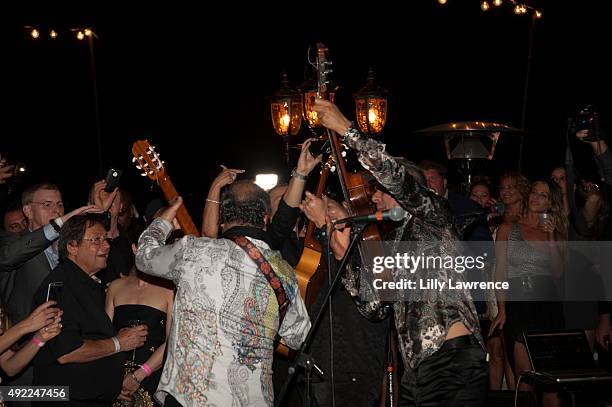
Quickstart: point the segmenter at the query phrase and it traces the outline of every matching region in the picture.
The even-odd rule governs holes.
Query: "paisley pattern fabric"
[[[177,287],[173,323],[167,349],[168,354],[156,396],[160,403],[165,397],[165,393],[169,393],[184,406],[272,406],[274,402],[272,380],[272,358],[275,335],[279,334],[288,346],[298,348],[305,338],[310,327],[308,313],[300,296],[294,270],[283,260],[278,252],[271,250],[264,241],[248,238],[262,253],[282,283],[290,303],[283,324],[279,326],[278,303],[270,285],[244,250],[228,239],[196,238],[189,235],[171,245],[163,246],[173,227],[163,219],[156,219],[140,237],[136,260],[137,268],[146,273],[172,280]]]
[[[385,150],[385,145],[379,141],[366,137],[353,125],[345,132],[343,141],[357,153],[359,161],[411,216],[398,226],[385,240],[397,243],[401,241],[419,242],[419,252],[427,256],[454,256],[459,254],[458,237],[454,229],[451,212],[446,199],[437,195],[410,175],[406,168]],[[443,344],[449,328],[457,322],[462,322],[475,336],[484,347],[480,333],[477,315],[469,290],[431,290],[423,291],[418,299],[410,299],[410,290],[400,291],[400,297],[392,304],[404,365],[414,368],[426,358],[438,350]],[[345,287],[358,303],[359,310],[371,319],[384,318],[390,309],[390,305],[377,300],[375,291],[370,288],[364,289],[362,270],[358,267],[349,267],[343,281]],[[444,269],[419,269],[410,277],[414,280],[432,278],[448,283],[450,276],[455,282],[464,279],[460,273],[452,273]],[[395,269],[393,274],[396,281],[404,277],[405,270]]]

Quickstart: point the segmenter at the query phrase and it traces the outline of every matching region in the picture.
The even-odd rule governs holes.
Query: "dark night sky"
[[[351,94],[364,85],[368,66],[375,68],[379,83],[391,92],[389,119],[384,137],[392,153],[413,159],[441,157],[441,146],[428,147],[410,131],[455,120],[493,120],[520,127],[530,22],[528,16],[515,16],[508,7],[482,13],[476,0],[451,0],[443,7],[433,0],[403,2],[379,2],[343,10],[323,11],[311,4],[295,10],[279,4],[245,6],[229,3],[214,12],[172,2],[159,7],[144,3],[131,8],[88,5],[90,9],[38,7],[4,13],[0,19],[3,105],[1,151],[32,168],[32,179],[52,179],[61,185],[70,206],[82,203],[88,184],[97,177],[98,168],[88,47],[61,30],[57,41],[28,39],[24,24],[61,29],[91,25],[98,34],[95,50],[103,138],[104,170],[111,164],[124,169],[124,184],[143,200],[150,196],[149,186],[130,165],[131,141],[145,136],[156,143],[179,190],[201,198],[220,164],[248,169],[249,177],[263,170],[285,171],[282,142],[272,129],[266,97],[277,89],[281,71],[286,69],[294,86],[303,81],[307,47],[321,40],[329,46],[340,91],[337,101],[350,118],[354,116]],[[598,104],[604,121],[611,113],[609,97],[611,64],[606,57],[610,35],[600,1],[539,1],[544,17],[536,25],[526,128],[525,170],[530,177],[540,176],[552,165],[563,162],[566,117],[586,103]],[[491,172],[516,166],[516,138],[502,140]],[[576,150],[586,173],[593,168],[582,144]]]

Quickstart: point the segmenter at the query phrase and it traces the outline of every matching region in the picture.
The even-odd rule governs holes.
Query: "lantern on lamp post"
[[[380,134],[384,128],[387,116],[388,98],[388,91],[378,86],[375,81],[375,77],[372,67],[368,71],[367,84],[354,95],[357,122],[362,132],[369,135],[374,136]]]
[[[271,111],[272,122],[275,132],[282,137],[285,143],[285,152],[287,165],[290,160],[289,147],[290,137],[297,135],[300,129],[302,116],[302,103],[299,92],[294,90],[290,87],[286,72],[283,72],[281,82],[281,88],[269,98]]]
[[[299,89],[301,96],[303,117],[305,122],[311,133],[318,137],[322,137],[325,129],[320,124],[316,113],[312,108],[315,100],[320,97],[316,72],[314,72],[313,76],[300,85]],[[329,88],[328,93],[329,101],[334,102],[336,88]]]

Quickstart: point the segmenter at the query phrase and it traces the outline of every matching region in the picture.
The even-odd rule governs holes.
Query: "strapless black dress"
[[[146,362],[149,358],[166,340],[166,313],[150,306],[137,304],[126,304],[115,307],[113,325],[117,331],[123,328],[131,326],[131,321],[137,320],[144,321],[148,328],[148,333],[147,340],[143,346],[133,351],[126,352],[126,360],[131,362],[134,353],[134,361],[137,365],[141,365]],[[159,369],[150,376],[144,379],[141,384],[141,389],[147,392],[151,400],[154,400],[153,395],[157,388],[161,375],[162,369]]]

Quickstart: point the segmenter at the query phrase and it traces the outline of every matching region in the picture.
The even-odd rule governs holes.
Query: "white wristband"
[[[120,343],[117,337],[113,337],[111,338],[114,344],[115,348],[115,353],[117,353],[121,351],[121,348]]]
[[[57,217],[56,219],[55,217],[55,221],[57,225],[57,226],[61,228],[62,227],[64,222],[63,221],[61,218],[62,217]]]

